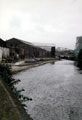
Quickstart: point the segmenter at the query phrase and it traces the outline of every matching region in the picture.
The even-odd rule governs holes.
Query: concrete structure
[[[9,49],[8,48],[0,47],[0,49],[2,52],[1,51],[2,55],[2,58],[6,58],[9,57]]]
[[[9,50],[10,49],[6,48],[6,46],[5,42],[1,39],[0,40],[0,60],[1,62],[3,58],[4,59],[8,57],[9,57]]]
[[[2,59],[2,50],[0,48],[0,62]]]

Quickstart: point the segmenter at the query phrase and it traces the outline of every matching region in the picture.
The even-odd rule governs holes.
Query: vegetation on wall
[[[21,94],[23,93],[20,92],[24,91],[24,89],[20,90],[16,90],[18,89],[14,86],[20,82],[19,78],[18,80],[17,80],[13,78],[13,74],[11,70],[11,66],[7,64],[1,63],[0,64],[0,75],[2,79],[2,81],[3,79],[5,83],[9,85],[7,86],[9,86],[11,90],[18,99],[19,101],[20,99],[21,105],[24,101],[31,100],[33,99],[27,97]]]

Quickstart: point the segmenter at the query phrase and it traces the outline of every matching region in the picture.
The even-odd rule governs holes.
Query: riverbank
[[[4,82],[0,77],[0,120],[32,120],[28,114],[27,114],[25,110],[21,104],[14,95],[11,91],[7,84],[5,83]]]
[[[55,59],[51,58],[53,59],[48,59],[44,60],[31,63],[32,62],[23,64],[23,62],[19,63],[21,64],[15,63],[16,64],[12,66],[12,72],[15,73],[25,70],[30,68],[39,66],[44,64],[51,63],[58,61],[60,59]]]
[[[32,120],[30,117],[26,112],[24,108],[23,100],[28,100],[24,98],[26,98],[26,97],[22,95],[20,91],[16,90],[16,89],[15,85],[21,80],[17,80],[13,78],[13,74],[12,74],[10,66],[6,64],[0,63],[0,120]],[[20,95],[20,100],[19,98]]]
[[[24,108],[21,104],[20,102],[12,92],[8,85],[0,78],[0,120],[32,120],[28,114],[26,112]],[[39,61],[34,63],[26,64],[28,63],[24,64],[23,62],[18,63],[14,63],[16,64],[12,66],[12,72],[15,73],[20,72],[20,71],[28,69],[32,67],[36,67],[44,64],[55,62],[58,60],[55,59],[47,59],[49,60]]]

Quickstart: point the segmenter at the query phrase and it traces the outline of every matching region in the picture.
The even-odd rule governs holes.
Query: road
[[[18,89],[24,88],[26,90],[22,93],[25,95],[32,98],[34,100],[25,103],[27,106],[28,112],[34,120],[82,120],[82,71],[79,71],[77,67],[74,66],[74,62],[72,61],[63,60],[55,63],[52,63],[33,68],[30,69],[19,73],[14,76],[14,77],[18,79],[18,78],[22,80],[21,81],[17,86]]]

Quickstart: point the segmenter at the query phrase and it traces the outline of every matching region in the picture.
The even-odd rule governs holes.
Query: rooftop
[[[12,38],[7,40],[8,41],[13,40],[17,40],[25,44],[31,45],[34,46],[32,43],[26,41],[16,38]]]

